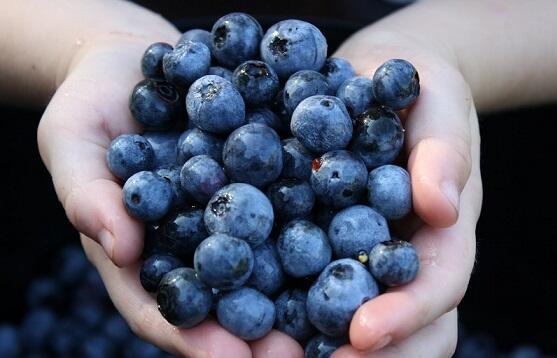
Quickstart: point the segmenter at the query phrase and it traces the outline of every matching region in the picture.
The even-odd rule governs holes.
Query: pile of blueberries
[[[96,270],[88,261],[80,247],[68,246],[59,251],[59,255],[52,260],[53,272],[40,276],[33,280],[26,292],[26,301],[28,308],[19,325],[6,322],[0,323],[0,358],[28,357],[40,358],[53,357],[109,358],[113,357],[136,358],[162,358],[170,356],[152,345],[136,337],[111,303],[102,281]]]
[[[155,294],[160,312],[169,323],[181,327],[193,327],[212,314],[227,331],[247,341],[263,338],[274,326],[306,346],[306,357],[324,357],[346,340],[350,320],[359,306],[377,296],[383,288],[408,284],[416,276],[420,262],[412,244],[391,236],[388,221],[404,218],[412,209],[410,176],[405,169],[394,164],[404,143],[404,129],[396,112],[409,107],[419,95],[419,78],[416,69],[406,60],[392,59],[380,66],[371,79],[357,75],[348,60],[327,57],[327,41],[316,26],[300,20],[279,21],[264,33],[258,21],[245,13],[232,13],[219,18],[210,32],[198,29],[186,31],[175,46],[157,42],[147,48],[140,65],[145,78],[134,87],[130,99],[130,112],[146,131],[142,134],[123,134],[114,139],[107,152],[108,169],[123,183],[123,202],[130,216],[146,223],[145,257],[140,276],[144,289]]]

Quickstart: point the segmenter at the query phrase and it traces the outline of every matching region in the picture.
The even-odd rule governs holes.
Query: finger
[[[410,358],[451,357],[455,352],[457,341],[457,314],[456,309],[445,314],[438,319],[406,339],[396,344],[390,345],[378,351],[372,352],[362,352],[349,345],[344,346],[338,349],[332,356],[332,358]]]
[[[164,319],[158,310],[155,299],[144,290],[139,281],[139,263],[123,268],[116,267],[106,255],[101,247],[82,235],[82,243],[89,258],[97,268],[109,293],[111,300],[135,333],[142,338],[173,354],[185,357],[223,357],[230,356],[230,352],[234,352],[234,357],[252,357],[248,345],[222,328],[214,320],[207,320],[192,329],[180,329],[173,326]]]
[[[296,358],[304,358],[304,352],[301,346],[293,339],[289,336],[277,330],[272,330],[270,333],[261,339],[253,342],[250,345],[252,352],[254,358],[281,358],[285,357]]]

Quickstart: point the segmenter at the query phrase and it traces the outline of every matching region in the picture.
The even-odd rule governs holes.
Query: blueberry
[[[134,336],[131,340],[126,343],[122,352],[124,358],[158,358],[165,357],[159,349],[155,346],[143,340],[136,336]]]
[[[124,342],[130,338],[133,334],[125,321],[120,314],[115,313],[105,320],[102,327],[102,333],[106,336],[110,338],[117,346],[122,346]]]
[[[381,165],[388,164],[395,160],[399,153],[404,143],[404,130],[400,120],[395,112],[383,107],[371,107],[355,119],[355,130],[350,149],[361,157],[369,170]]]
[[[185,192],[199,203],[205,205],[217,190],[228,184],[228,179],[225,174],[219,163],[207,155],[197,155],[187,160],[183,166],[180,175],[182,187]]]
[[[56,357],[70,357],[76,347],[82,344],[82,340],[88,332],[87,333],[73,317],[71,318],[64,318],[58,322],[49,340],[48,345],[49,348]]]
[[[417,274],[419,267],[419,258],[413,245],[408,242],[400,240],[393,240],[380,243],[374,246],[369,255],[369,269],[373,276],[380,282],[390,287],[402,285],[411,282]]]
[[[373,96],[372,87],[373,82],[367,78],[362,76],[358,76],[347,79],[340,85],[336,93],[337,97],[342,100],[351,116],[355,117],[359,116],[371,105],[374,100]]]
[[[408,214],[412,208],[412,194],[410,177],[407,171],[399,166],[391,165],[385,165],[372,170],[369,175],[367,184],[368,194],[368,200],[371,206],[381,213],[387,220],[399,219]]]
[[[61,288],[59,284],[53,278],[49,277],[41,277],[33,280],[27,289],[26,300],[28,307],[49,306],[53,306],[59,303],[61,299]]]
[[[336,93],[340,85],[346,80],[355,76],[355,71],[353,67],[350,62],[342,58],[332,57],[326,59],[324,64],[320,71],[326,78],[328,80],[330,93]]]
[[[267,194],[273,206],[276,217],[284,222],[287,222],[295,218],[305,218],[309,216],[313,207],[315,200],[315,196],[311,187],[308,182],[295,179],[284,179],[270,185],[267,190]]]
[[[186,98],[186,107],[190,120],[200,129],[214,133],[226,134],[245,124],[245,105],[241,95],[234,87],[232,83],[219,76],[211,75],[207,75],[196,80],[189,89]]]
[[[330,223],[335,215],[337,214],[338,210],[330,206],[324,205],[315,205],[312,215],[312,221],[322,229],[326,232],[328,232]]]
[[[154,169],[171,167],[177,164],[177,144],[180,137],[180,132],[147,132],[142,136],[152,145],[155,155]]]
[[[243,63],[238,66],[233,73],[231,81],[241,94],[246,104],[255,107],[261,106],[268,103],[273,100],[279,90],[280,85],[278,76],[272,68],[265,62],[255,60],[251,60]]]
[[[210,234],[221,233],[236,237],[244,240],[254,247],[266,240],[271,232],[273,226],[274,216],[272,205],[267,197],[260,191],[256,188],[250,185],[242,183],[234,183],[224,187],[215,193],[209,202],[205,210],[204,219],[206,227]]]
[[[280,119],[274,112],[264,106],[259,108],[251,109],[246,114],[246,119],[248,123],[258,123],[266,125],[276,131],[278,134],[286,132],[284,125]]]
[[[378,295],[379,291],[377,284],[371,275],[361,263],[351,259],[340,259],[329,264],[319,276],[309,291],[306,306],[310,322],[319,330],[328,336],[339,337],[347,334],[350,322],[354,313],[362,304]]]
[[[312,172],[310,182],[316,196],[322,203],[337,208],[343,208],[357,203],[365,189],[367,178],[367,171],[365,166],[361,159],[353,153],[345,150],[336,150],[327,153],[312,162]]]
[[[211,63],[211,53],[208,47],[201,42],[185,41],[178,45],[174,50],[164,55],[163,60],[163,70],[167,81],[181,88],[186,88],[197,79],[207,74]]]
[[[513,349],[509,354],[508,358],[542,358],[543,354],[538,347],[535,346],[530,344],[523,344]]]
[[[231,133],[224,145],[223,154],[223,160],[226,172],[230,179],[237,182],[244,182],[259,187],[263,187],[277,179],[281,172],[283,163],[282,148],[280,143],[280,139],[274,130],[264,124],[252,123],[243,126]]]
[[[182,34],[180,38],[176,44],[176,48],[183,44],[187,43],[188,41],[195,42],[199,42],[204,44],[210,51],[212,46],[211,43],[211,32],[201,29],[190,29]]]
[[[172,206],[175,207],[183,207],[188,200],[187,194],[182,188],[180,180],[180,172],[181,168],[178,166],[171,166],[173,167],[162,168],[156,169],[155,173],[168,181],[171,185],[173,193]]]
[[[282,229],[277,241],[277,249],[284,271],[294,277],[302,277],[314,275],[320,273],[323,269],[331,260],[332,252],[326,233],[316,225],[306,220],[293,220]]]
[[[284,283],[284,273],[279,258],[274,241],[268,240],[253,249],[254,263],[252,274],[248,280],[246,285],[254,288],[266,295],[270,297],[277,293]]]
[[[330,224],[328,232],[330,242],[336,257],[341,258],[351,258],[361,260],[363,264],[367,262],[367,254],[378,243],[386,241],[390,239],[389,229],[385,218],[372,208],[362,205],[355,205],[342,210],[336,214]]]
[[[153,168],[155,161],[155,155],[154,150],[148,141],[142,136],[134,134],[125,134],[117,137],[112,141],[107,151],[107,164],[112,174],[121,179],[126,180],[132,175],[140,171],[149,170]]]
[[[208,133],[196,128],[194,128],[186,131],[182,134],[181,139],[178,143],[177,151],[177,160],[178,164],[182,165],[189,159],[197,155],[208,155],[218,162],[222,162],[222,152],[225,141],[212,134]]]
[[[41,350],[47,343],[57,324],[57,318],[51,310],[44,308],[37,308],[28,312],[22,322],[20,327],[19,334],[21,345],[23,347],[30,351],[34,351]]]
[[[83,340],[78,346],[78,356],[85,358],[98,358],[115,357],[116,352],[116,348],[115,344],[111,341],[109,337],[104,336],[100,335],[92,335]]]
[[[21,349],[19,341],[18,331],[14,326],[6,324],[2,324],[0,327],[0,357],[10,358],[14,358],[19,356],[21,352]]]
[[[275,24],[270,27],[263,37],[260,46],[261,57],[266,62],[270,64],[281,78],[285,79],[294,73],[300,70],[310,70],[319,71],[322,67],[325,61],[327,53],[327,44],[325,38],[318,28],[311,24],[300,20],[285,20]]]
[[[86,273],[86,272],[90,264],[81,247],[75,246],[68,246],[62,249],[62,250],[57,258],[58,265],[57,266],[56,279],[60,284],[66,288],[77,285]]]
[[[157,295],[157,302],[159,310],[165,319],[173,325],[186,328],[190,328],[202,322],[208,315],[212,302],[212,291],[200,281],[195,271],[190,268],[178,268],[165,275],[159,284]]]
[[[310,70],[301,70],[291,75],[285,85],[283,93],[284,104],[287,111],[292,114],[297,106],[306,98],[316,95],[324,95],[329,93],[329,85],[327,79],[321,73]]]
[[[97,330],[101,324],[104,320],[105,311],[104,310],[104,302],[98,302],[92,299],[87,298],[81,301],[74,300],[71,307],[70,306],[69,315],[79,322],[82,328],[86,330]]]
[[[319,153],[327,152],[332,150],[345,148],[348,144],[352,136],[353,129],[352,122],[344,104],[337,97],[329,96],[317,95],[304,99],[296,108],[292,116],[290,127],[293,134],[305,147],[314,152]]]
[[[227,290],[238,288],[244,284],[249,278],[252,272],[254,263],[254,255],[248,243],[237,238],[223,234],[215,234],[203,240],[196,250],[194,257],[194,265],[200,279],[207,285],[214,288]]]
[[[170,182],[153,172],[143,171],[135,174],[127,180],[123,188],[123,199],[125,207],[130,215],[142,221],[154,221],[161,218],[168,212],[171,207],[174,194]]]
[[[217,20],[213,26],[211,33],[212,37],[212,50],[215,57],[220,63],[229,68],[234,68],[243,62],[257,57],[258,46],[263,35],[263,31],[259,23],[252,17],[244,13],[229,13]]]
[[[163,60],[163,56],[173,50],[172,46],[166,43],[161,42],[157,42],[150,45],[146,50],[143,55],[141,62],[141,69],[144,77],[150,79],[163,80],[165,79],[162,64]]]
[[[306,345],[304,350],[305,352],[305,358],[327,358],[331,357],[334,352],[341,346],[349,342],[346,337],[331,337],[321,334],[319,334],[311,339]]]
[[[230,70],[223,67],[217,66],[213,66],[209,68],[208,74],[211,75],[215,75],[223,78],[231,82],[232,82],[232,75],[234,73]]]
[[[305,341],[316,331],[308,319],[306,308],[307,292],[299,289],[291,289],[283,292],[275,301],[276,317],[275,327],[279,330],[287,334],[298,341]]]
[[[283,169],[281,175],[282,178],[293,178],[303,180],[309,180],[311,175],[312,161],[314,157],[312,153],[307,149],[295,138],[289,138],[282,141],[283,155]]]
[[[163,246],[167,248],[168,253],[181,258],[186,258],[192,256],[199,243],[209,236],[205,228],[203,220],[203,210],[192,207],[179,212],[173,213],[166,217],[161,225],[159,241]]]
[[[135,120],[136,120],[147,129],[152,130],[166,130],[172,127],[180,120],[185,120],[184,111],[183,99],[177,89],[171,84],[164,81],[160,81],[145,79],[138,83],[133,90],[130,99],[129,108]]]
[[[388,107],[393,110],[400,110],[409,106],[415,101],[419,94],[420,90],[419,77],[418,73],[412,64],[407,61],[400,59],[391,59],[382,64],[375,72],[373,78],[373,90],[376,100],[381,104]]]
[[[224,294],[217,304],[217,317],[220,325],[233,334],[245,340],[249,341],[258,339],[266,335],[272,328],[275,321],[275,305],[263,294],[251,288],[241,288]]]
[[[146,259],[143,263],[140,272],[140,282],[144,289],[149,292],[156,292],[159,284],[163,276],[167,273],[177,268],[185,266],[180,260],[173,256],[156,254]]]

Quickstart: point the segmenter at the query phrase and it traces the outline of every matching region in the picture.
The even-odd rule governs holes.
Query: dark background
[[[554,122],[557,118],[557,105],[481,116],[480,127],[482,139],[482,174],[484,186],[484,204],[477,231],[478,243],[477,264],[467,293],[460,307],[460,320],[471,330],[486,331],[495,336],[500,348],[508,349],[519,343],[530,342],[541,346],[546,353],[557,353],[557,300],[556,285],[557,225],[556,213],[557,193],[553,171]],[[0,283],[3,303],[0,307],[0,320],[19,320],[25,309],[24,298],[25,288],[33,277],[51,268],[46,264],[64,243],[77,241],[77,234],[69,224],[55,195],[49,175],[39,157],[36,141],[36,128],[42,112],[0,106],[0,132],[2,136],[0,163],[2,181],[0,235]],[[292,17],[310,20],[323,30],[332,51],[348,35],[362,26],[393,11],[395,7],[376,1],[348,1],[339,6],[338,1],[281,1],[279,9],[271,3],[244,1],[204,1],[206,8],[187,7],[182,0],[163,2],[142,1],[144,5],[161,13],[181,27],[207,27],[222,14],[233,11],[246,11],[256,16],[265,27],[280,19]],[[187,13],[188,19],[180,18]]]

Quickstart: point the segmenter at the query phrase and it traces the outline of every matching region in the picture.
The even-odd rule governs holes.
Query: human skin
[[[557,10],[557,3],[551,0],[540,0],[533,4],[518,0],[428,0],[408,7],[362,30],[346,41],[334,56],[349,59],[358,74],[369,77],[380,64],[391,58],[403,58],[413,63],[420,73],[422,92],[414,107],[400,115],[405,119],[408,168],[412,178],[414,207],[417,215],[401,225],[400,236],[411,239],[419,254],[421,268],[415,281],[402,287],[395,288],[363,305],[356,313],[350,328],[351,345],[338,350],[334,356],[347,357],[366,356],[381,357],[450,356],[456,344],[456,308],[466,290],[475,257],[475,227],[480,212],[482,191],[479,167],[479,134],[476,109],[485,111],[551,102],[557,100],[557,49],[554,45],[557,32],[552,16]],[[121,189],[105,164],[106,149],[112,139],[121,134],[141,132],[141,128],[133,121],[127,107],[130,89],[141,79],[140,58],[149,44],[160,40],[173,44],[179,37],[179,32],[159,16],[128,2],[101,0],[52,0],[47,3],[39,0],[4,0],[0,19],[0,101],[25,106],[48,105],[39,125],[38,139],[41,156],[52,176],[57,193],[72,224],[83,234],[82,242],[89,258],[97,267],[116,306],[136,333],[164,349],[182,356],[222,356],[233,351],[237,357],[302,357],[302,348],[284,334],[274,331],[263,339],[246,344],[210,321],[191,329],[175,329],[161,317],[152,298],[142,289],[138,279],[143,233],[142,225],[128,216],[121,201]]]

